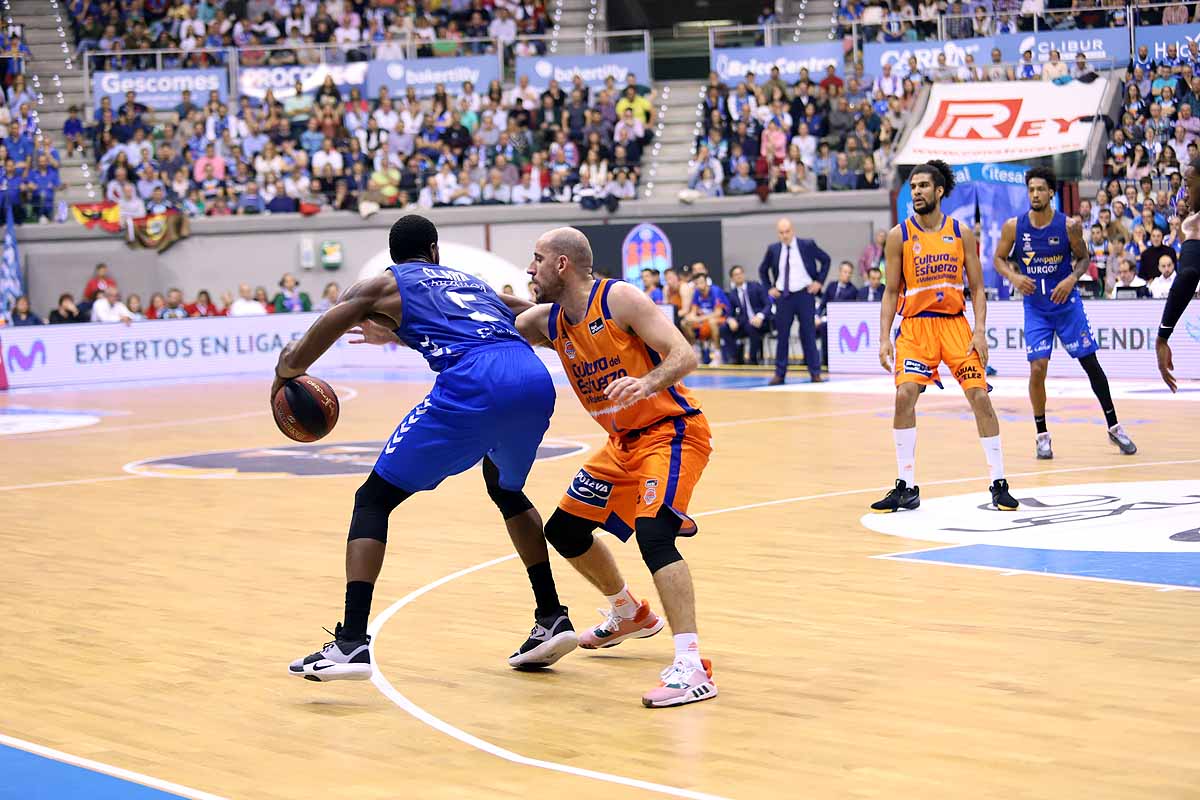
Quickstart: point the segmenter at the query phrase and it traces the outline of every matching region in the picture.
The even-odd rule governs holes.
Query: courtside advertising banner
[[[972,56],[976,66],[981,67],[991,62],[990,52],[995,42],[990,36],[977,38],[937,41],[885,43],[866,43],[863,49],[863,62],[867,75],[880,76],[882,66],[886,64],[893,67],[893,74],[904,75],[908,74],[908,62],[910,57],[915,57],[920,71],[926,73],[938,66],[938,55],[945,54],[948,67],[964,67],[968,55]]]
[[[62,385],[79,385],[115,381],[196,378],[251,373],[269,381],[280,352],[289,342],[300,338],[319,316],[316,312],[245,317],[196,318],[183,320],[137,322],[130,325],[98,323],[0,328],[0,378],[6,377],[10,388]],[[429,374],[421,355],[401,346],[350,345],[344,336],[316,364],[313,370],[347,368],[404,369],[422,375]],[[551,372],[561,372],[561,365],[552,351],[540,351]]]
[[[714,48],[710,52],[710,69],[718,73],[721,81],[733,86],[741,82],[747,72],[754,72],[760,83],[768,78],[773,67],[779,67],[781,79],[790,85],[799,79],[801,69],[807,69],[812,80],[816,82],[826,74],[827,66],[834,65],[838,73],[843,72],[844,48],[840,41],[815,44],[762,47]]]
[[[262,99],[270,89],[276,99],[281,100],[295,95],[295,84],[298,78],[305,93],[315,92],[322,84],[327,75],[332,76],[340,91],[344,93],[353,87],[361,87],[365,81],[369,65],[364,61],[344,64],[327,64],[266,67],[248,67],[240,69],[238,79],[240,94],[257,99]]]
[[[1107,79],[1099,79],[1091,83],[1072,82],[1064,85],[1038,81],[1019,81],[976,84],[934,84],[923,116],[897,156],[897,164],[918,165],[931,159],[941,159],[953,164],[1012,161],[1086,150],[1101,100],[1107,87]]]
[[[172,110],[182,102],[182,91],[191,90],[191,101],[202,106],[207,100],[211,91],[216,90],[222,102],[228,98],[228,75],[225,69],[194,69],[188,70],[133,71],[121,72],[95,72],[92,78],[94,101],[98,108],[101,97],[109,96],[115,109],[124,103],[126,91],[135,91],[137,101],[154,110]]]
[[[1200,24],[1186,24],[1171,26],[1154,26],[1136,27],[1135,32],[1135,43],[1136,47],[1146,46],[1148,50],[1148,58],[1152,61],[1157,61],[1167,56],[1168,45],[1173,44],[1177,46],[1177,56],[1181,57],[1186,55],[1189,51],[1189,43],[1195,41],[1200,43]]]
[[[450,95],[457,95],[463,83],[469,81],[473,83],[477,92],[485,93],[489,83],[500,78],[498,61],[496,55],[482,55],[451,58],[434,58],[395,60],[377,60],[370,63],[366,78],[366,95],[376,98],[381,87],[386,86],[393,96],[402,95],[408,87],[413,87],[418,97],[427,97],[433,95],[438,84],[442,84]]]
[[[1100,346],[1098,357],[1109,377],[1137,380],[1160,381],[1155,352],[1155,339],[1165,300],[1094,300],[1083,301],[1092,331]],[[880,305],[876,303],[846,302],[829,304],[827,315],[830,370],[841,373],[879,374],[883,371],[878,359]],[[1023,303],[1018,300],[988,303],[987,314],[987,335],[989,346],[989,363],[1002,377],[1025,377],[1029,371],[1025,348]],[[1200,310],[1193,304],[1184,315],[1171,339],[1177,378],[1200,378]],[[1082,370],[1056,340],[1048,374],[1053,377],[1083,377]],[[953,377],[943,370],[945,385],[954,384]],[[973,310],[968,298],[966,319],[973,320]]]
[[[603,88],[606,78],[613,77],[619,91],[623,90],[627,74],[634,73],[639,84],[650,85],[649,62],[645,51],[595,55],[572,55],[517,57],[516,62],[516,77],[528,77],[531,86],[538,91],[545,90],[553,78],[564,90],[569,90],[574,75],[579,74],[587,86],[594,90]]]

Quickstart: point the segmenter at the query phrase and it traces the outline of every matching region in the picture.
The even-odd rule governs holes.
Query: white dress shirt
[[[775,287],[783,292],[793,293],[802,291],[813,282],[799,251],[798,241],[794,236],[789,246],[781,246],[777,264],[778,272]],[[788,264],[788,277],[790,285],[784,285],[785,262]]]

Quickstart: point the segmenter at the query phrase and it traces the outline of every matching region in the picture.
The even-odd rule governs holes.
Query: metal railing
[[[811,25],[783,24],[759,25],[729,25],[711,26],[706,29],[710,50],[717,48],[751,47],[809,43],[816,43],[814,39],[801,39],[803,35],[824,34],[827,41],[833,39],[828,24],[815,22]]]
[[[647,29],[638,30],[604,31],[581,34],[565,35],[558,33],[518,36],[516,41],[540,44],[544,55],[589,55],[626,52],[636,52],[645,51],[652,61],[652,37]]]

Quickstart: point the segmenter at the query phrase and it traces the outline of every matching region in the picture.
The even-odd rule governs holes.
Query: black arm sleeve
[[[1158,337],[1164,340],[1168,340],[1175,326],[1195,294],[1200,280],[1200,267],[1193,264],[1187,264],[1180,268],[1169,293],[1160,323]]]

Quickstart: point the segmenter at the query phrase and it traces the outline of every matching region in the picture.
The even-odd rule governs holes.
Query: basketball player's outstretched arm
[[[1074,262],[1072,273],[1057,284],[1051,295],[1052,302],[1059,304],[1066,303],[1079,279],[1089,268],[1091,261],[1091,257],[1083,237],[1082,224],[1068,219],[1067,226],[1068,237]]]
[[[988,361],[988,348],[986,332],[987,301],[983,280],[983,273],[974,232],[970,228],[964,227],[962,233],[967,280],[972,293],[972,301],[974,313],[974,331],[971,344],[967,350],[967,354],[973,351],[979,355],[982,365],[986,368]]]
[[[389,272],[356,283],[347,289],[332,308],[319,317],[300,339],[289,344],[281,351],[271,392],[271,399],[286,380],[300,376],[344,334],[370,320],[396,328],[400,325],[402,307],[401,298],[394,279]]]
[[[1036,290],[1035,281],[1014,268],[1008,258],[1011,253],[1015,243],[1016,225],[1016,217],[1008,219],[1002,227],[1000,238],[993,256],[993,264],[999,274],[1010,282],[1017,291],[1024,295],[1031,295]]]
[[[605,390],[606,396],[617,405],[631,404],[674,385],[697,367],[698,359],[680,331],[665,317],[655,304],[633,285],[621,282],[613,284],[609,294],[609,307],[612,318],[623,330],[630,331],[663,357],[661,363],[642,377],[625,376],[608,385]]]
[[[884,291],[881,300],[881,311],[878,337],[880,345],[879,358],[882,367],[890,373],[894,370],[894,349],[891,336],[891,329],[897,310],[900,288],[903,281],[902,256],[902,232],[899,226],[894,226],[888,233],[885,242],[885,267],[886,271]]]
[[[531,305],[529,308],[519,313],[516,319],[516,326],[519,333],[534,347],[541,346],[551,347],[551,343],[549,339],[548,320],[553,306],[549,304]],[[507,294],[501,297],[508,298]]]

